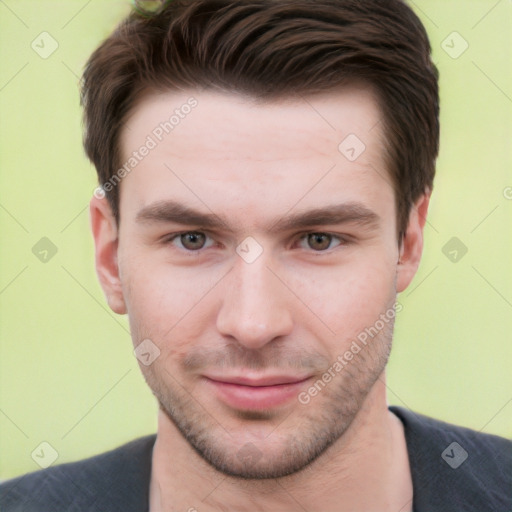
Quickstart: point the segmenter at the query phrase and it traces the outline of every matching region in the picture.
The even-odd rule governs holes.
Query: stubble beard
[[[201,397],[193,397],[166,369],[155,371],[155,365],[143,368],[144,377],[159,403],[161,409],[196,453],[214,469],[228,476],[248,480],[276,479],[297,473],[307,467],[342,437],[352,423],[376,381],[385,369],[391,348],[394,321],[392,319],[373,339],[369,340],[347,365],[307,404],[303,405],[297,400],[293,411],[283,418],[280,424],[260,443],[248,443],[237,439],[237,433],[228,432],[226,419],[219,415],[219,408],[210,411],[207,403],[201,403]],[[277,412],[237,413],[237,421],[244,419],[248,425],[246,431],[250,426],[272,418]]]

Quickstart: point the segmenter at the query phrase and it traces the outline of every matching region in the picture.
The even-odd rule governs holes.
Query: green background
[[[155,431],[157,406],[140,373],[132,348],[126,318],[114,315],[108,308],[95,277],[92,240],[88,223],[88,202],[96,183],[95,173],[81,149],[81,114],[78,97],[78,80],[87,57],[130,9],[129,1],[69,0],[52,1],[0,0],[0,233],[0,479],[40,468],[30,455],[45,440],[58,452],[57,463],[73,460],[106,450],[138,436]],[[418,0],[412,5],[427,27],[441,76],[442,114],[442,143],[422,265],[412,285],[399,299],[404,308],[398,317],[388,380],[390,402],[474,429],[512,437],[512,73],[512,2],[508,0]],[[47,262],[41,262],[31,250],[42,237],[48,237],[59,251]],[[443,252],[443,248],[455,236],[469,251],[454,263]],[[31,46],[33,42],[47,52],[52,41],[40,33],[47,31],[58,44],[58,49],[44,59]],[[455,59],[467,41],[469,48]]]

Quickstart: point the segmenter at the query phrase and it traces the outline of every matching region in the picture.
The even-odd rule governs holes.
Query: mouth
[[[306,381],[310,379],[311,375],[251,375],[249,371],[246,375],[203,375],[204,381],[213,391],[218,399],[226,405],[234,409],[248,411],[268,410],[285,404],[297,396]]]

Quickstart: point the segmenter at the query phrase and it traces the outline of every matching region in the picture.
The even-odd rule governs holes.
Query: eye
[[[198,251],[205,248],[210,247],[215,242],[205,234],[201,232],[193,232],[189,232],[181,233],[174,235],[168,239],[168,242],[175,244],[179,248],[188,251]]]
[[[321,252],[326,251],[340,245],[342,242],[340,238],[328,233],[310,233],[301,237],[301,247],[307,249],[311,249],[317,252]]]

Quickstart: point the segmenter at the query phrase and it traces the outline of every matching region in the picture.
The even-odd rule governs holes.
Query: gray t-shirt
[[[393,406],[389,409],[403,421],[411,469],[414,494],[413,504],[414,512],[512,512],[512,441],[449,424],[423,416],[402,408]],[[0,485],[0,512],[147,512],[149,505],[149,489],[152,451],[156,436],[152,435],[138,439],[109,452],[81,461],[56,466],[7,481]]]

